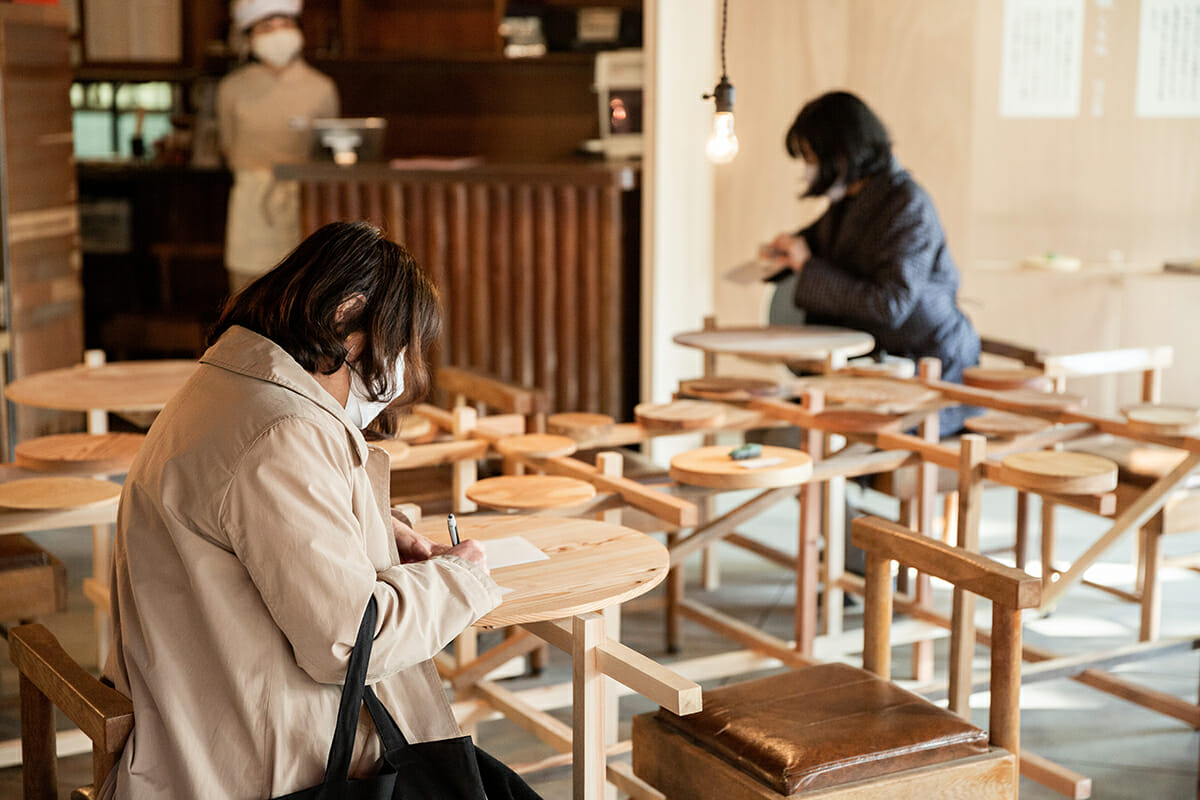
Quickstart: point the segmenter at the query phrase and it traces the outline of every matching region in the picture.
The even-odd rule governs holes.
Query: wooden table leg
[[[918,467],[918,484],[917,501],[920,533],[926,536],[933,536],[933,521],[936,498],[939,466],[925,460]],[[924,682],[932,679],[934,667],[933,641],[925,640],[914,643],[912,647],[913,679]],[[932,588],[930,578],[918,572],[915,579],[914,599],[920,607],[929,608],[932,604]],[[920,436],[928,442],[937,443],[940,437],[939,414],[935,411],[922,422],[919,429]],[[919,377],[928,380],[938,380],[941,375],[941,365],[938,359],[924,358],[919,361]]]
[[[800,515],[795,582],[796,605],[794,623],[795,646],[800,655],[811,656],[818,622],[819,564],[819,541],[822,525],[821,503],[823,492],[821,484],[809,482],[800,487]],[[812,457],[814,464],[821,459],[824,435],[820,431],[809,430],[802,433],[803,449]],[[824,395],[817,391],[807,391],[802,398],[805,409],[811,413],[819,413],[824,407]]]
[[[572,722],[573,800],[603,800],[606,786],[605,678],[600,668],[600,648],[605,638],[605,621],[601,614],[592,613],[574,617],[572,621],[573,640],[572,647],[573,691]]]
[[[680,604],[683,598],[685,578],[684,565],[680,562],[669,569],[665,583],[666,599],[665,644],[666,651],[671,654],[676,654],[680,652],[681,645]],[[670,550],[681,538],[681,531],[672,531],[667,533],[667,546]]]
[[[1159,637],[1161,621],[1161,607],[1162,593],[1160,569],[1161,565],[1161,541],[1163,528],[1161,512],[1141,529],[1143,545],[1141,552],[1144,574],[1141,597],[1140,641],[1154,641]]]

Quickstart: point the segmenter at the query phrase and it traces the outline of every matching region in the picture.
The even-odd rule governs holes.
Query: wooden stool
[[[1051,423],[1043,419],[996,411],[988,411],[981,415],[967,418],[963,424],[966,429],[972,432],[991,437],[1000,438],[1015,438],[1032,434],[1050,428]]]
[[[39,616],[67,611],[67,595],[66,572],[63,563],[22,534],[0,535],[0,621],[29,621]]]
[[[592,499],[596,493],[595,488],[589,483],[578,479],[560,476],[525,475],[521,476],[502,476],[483,479],[467,488],[466,493],[470,500],[482,506],[505,511],[533,511],[577,505]]]
[[[1063,451],[1035,451],[1009,455],[1001,461],[1001,470],[1004,481],[1017,488],[1038,493],[1065,494],[1094,494],[1112,491],[1117,487],[1118,465],[1106,458],[1086,453]]]
[[[549,415],[546,421],[548,433],[566,436],[579,443],[585,443],[601,440],[611,432],[615,423],[614,417],[603,414],[580,412],[568,412]]]
[[[748,377],[726,376],[713,376],[680,381],[678,395],[682,398],[692,398],[725,402],[747,402],[756,397],[771,397],[779,395],[781,387],[776,381]]]
[[[1041,391],[1050,391],[1052,383],[1046,376],[1043,369],[1033,366],[1009,367],[978,367],[968,367],[963,370],[962,382],[965,386],[994,391],[1003,391],[1021,389],[1031,389]]]
[[[717,427],[725,423],[726,407],[718,403],[695,400],[678,400],[667,403],[659,404],[642,403],[634,407],[635,420],[648,429],[667,430],[694,430]]]
[[[1040,604],[1040,585],[1036,578],[882,520],[866,518],[853,521],[853,543],[867,552],[864,670],[840,664],[816,665],[753,681],[704,692],[702,712],[682,717],[664,710],[636,716],[633,721],[633,773],[672,800],[773,800],[812,797],[824,800],[881,800],[894,798],[1008,800],[1017,797],[1017,756],[1019,752],[1020,610]],[[945,710],[890,683],[891,562],[894,558],[993,601],[990,731],[986,734],[958,716],[969,709]]]
[[[557,435],[533,433],[507,437],[497,440],[494,444],[495,449],[504,457],[521,456],[538,459],[567,456],[577,451],[577,443],[569,437]]]
[[[121,474],[127,473],[145,438],[145,434],[123,433],[75,433],[37,437],[16,444],[14,461],[17,466],[41,472],[88,475]]]

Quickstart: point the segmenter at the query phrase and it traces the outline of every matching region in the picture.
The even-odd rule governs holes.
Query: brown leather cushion
[[[842,664],[823,664],[704,692],[702,711],[684,718],[660,709],[658,718],[689,737],[692,741],[784,795],[837,785],[988,752],[987,734],[952,713],[866,671]]]

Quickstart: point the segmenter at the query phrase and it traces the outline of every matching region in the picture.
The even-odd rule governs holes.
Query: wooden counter
[[[446,317],[438,363],[480,370],[507,381],[545,389],[555,410],[599,412],[627,419],[636,392],[637,328],[636,239],[632,248],[625,247],[626,226],[638,216],[624,212],[628,190],[634,188],[635,167],[588,162],[558,164],[484,165],[448,170],[397,170],[380,164],[345,168],[329,164],[277,168],[277,176],[302,182],[302,227],[306,235],[324,223],[344,219],[370,219],[409,249],[438,285]]]

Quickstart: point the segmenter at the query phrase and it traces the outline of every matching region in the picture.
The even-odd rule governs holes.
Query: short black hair
[[[332,374],[347,361],[346,336],[357,331],[364,334],[363,348],[354,365],[373,401],[391,395],[395,364],[402,351],[405,356],[405,398],[409,403],[425,396],[431,384],[429,352],[441,333],[441,313],[436,288],[408,251],[366,222],[333,222],[315,231],[275,267],[228,299],[209,337],[210,345],[233,325],[243,326],[272,340],[309,372]],[[352,307],[339,324],[335,317],[340,305],[358,295],[365,301]]]
[[[824,195],[840,178],[848,185],[887,169],[890,163],[892,142],[883,123],[860,98],[849,92],[833,91],[822,95],[808,102],[800,111],[786,134],[785,142],[788,154],[795,158],[803,157],[801,144],[806,142],[818,159],[818,176],[804,193],[808,196]]]

